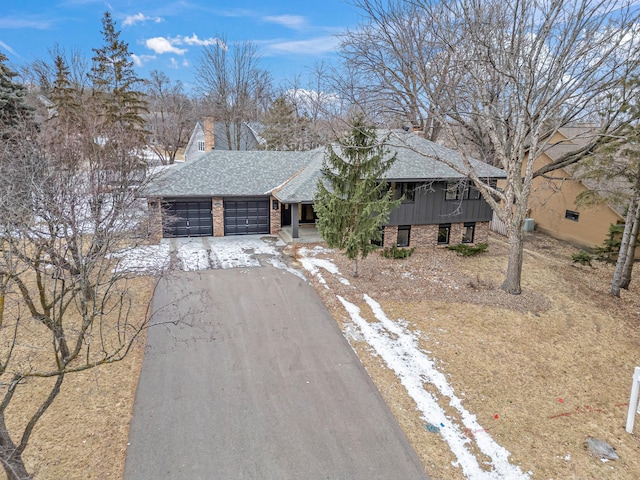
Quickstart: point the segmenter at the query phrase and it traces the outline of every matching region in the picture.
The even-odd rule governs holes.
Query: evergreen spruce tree
[[[399,206],[400,200],[392,200],[392,192],[383,178],[396,159],[396,155],[390,156],[388,151],[378,139],[374,128],[365,124],[363,119],[359,117],[353,121],[351,132],[339,142],[339,149],[328,146],[328,156],[323,166],[324,181],[319,182],[314,207],[318,217],[317,228],[329,247],[343,250],[348,259],[354,260],[354,276],[358,277],[358,257],[363,259],[376,248],[371,242],[381,240],[381,227],[388,219],[390,211]]]
[[[144,82],[135,74],[131,57],[127,43],[119,39],[120,31],[115,30],[115,22],[107,10],[102,18],[104,45],[100,48],[94,48],[93,64],[89,76],[93,85],[93,103],[100,122],[106,127],[118,126],[125,129],[139,141],[143,141],[145,135],[143,114],[148,112],[144,93],[137,88]]]
[[[307,145],[308,132],[310,128],[310,120],[305,117],[298,117],[293,106],[283,96],[279,96],[271,105],[268,112],[265,117],[264,122],[265,127],[262,133],[262,137],[266,140],[268,150],[289,151],[298,151],[307,149],[311,145]]]
[[[0,51],[0,139],[5,141],[12,136],[13,130],[25,120],[30,120],[33,114],[33,110],[26,102],[26,96],[27,92],[24,86],[14,82],[17,73],[11,70],[6,64],[9,59]]]

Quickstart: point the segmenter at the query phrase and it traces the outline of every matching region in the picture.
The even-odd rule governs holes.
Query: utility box
[[[523,228],[524,232],[533,232],[535,227],[535,223],[534,219],[530,218],[526,218],[524,221],[524,224]]]

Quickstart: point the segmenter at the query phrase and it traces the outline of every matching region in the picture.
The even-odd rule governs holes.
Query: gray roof
[[[325,147],[306,152],[284,151],[212,151],[192,162],[186,162],[182,168],[168,171],[155,180],[146,192],[148,196],[170,197],[219,196],[243,196],[266,195],[272,192],[282,203],[304,203],[313,201],[318,181],[322,178],[322,168],[326,153]],[[462,156],[455,151],[426,140],[413,133],[393,132],[386,143],[391,155],[397,152],[397,158],[386,176],[386,180],[393,181],[444,180],[464,178],[467,170]],[[481,178],[502,178],[506,176],[502,170],[471,158],[466,158]]]
[[[457,179],[468,175],[469,169],[465,164],[464,159],[458,152],[425,139],[413,132],[393,131],[388,133],[387,147],[391,154],[396,153],[398,158],[387,173],[386,179],[390,181],[399,180],[405,181],[430,179],[437,180]],[[505,171],[470,157],[466,157],[466,159],[480,178],[506,178]],[[380,134],[378,138],[384,138]]]
[[[306,203],[312,201],[316,193],[318,181],[323,177],[322,172],[322,168],[326,150],[322,147],[308,152],[309,163],[305,167],[289,180],[280,188],[274,192],[274,196],[284,203]]]
[[[185,162],[180,168],[164,171],[145,191],[146,196],[171,197],[251,196],[269,194],[273,189],[281,185],[309,162],[309,152],[242,151],[217,151],[213,150],[192,162]]]

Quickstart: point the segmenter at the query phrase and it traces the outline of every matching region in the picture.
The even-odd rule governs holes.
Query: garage
[[[234,199],[224,200],[224,235],[239,235],[270,234],[270,221],[269,200],[261,198],[255,199],[244,198],[242,199]]]
[[[163,202],[163,237],[189,237],[212,236],[213,232],[212,205],[210,199],[187,199],[183,200],[171,200]]]

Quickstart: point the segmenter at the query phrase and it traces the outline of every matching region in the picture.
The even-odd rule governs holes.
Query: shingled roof
[[[306,152],[278,151],[212,151],[193,162],[188,162],[181,167],[162,174],[147,190],[147,196],[168,197],[251,196],[272,194],[283,203],[307,203],[313,201],[318,181],[322,178],[322,166],[327,153],[325,147]],[[464,178],[466,169],[462,156],[452,150],[429,141],[411,132],[391,132],[386,144],[390,154],[397,153],[397,158],[386,176],[386,181],[446,180]],[[505,173],[499,169],[474,159],[467,159],[481,178],[505,178]],[[338,155],[340,149],[334,146]]]

